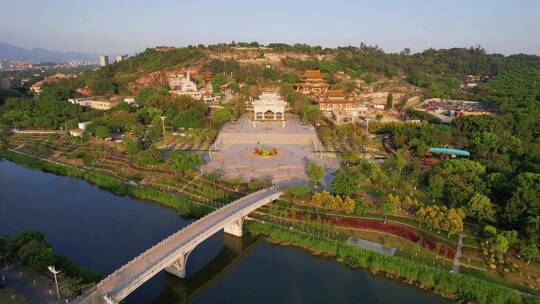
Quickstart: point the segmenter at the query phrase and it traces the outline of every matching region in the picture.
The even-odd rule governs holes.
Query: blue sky
[[[540,55],[540,0],[413,0],[401,1],[379,0],[285,1],[280,0],[260,1],[134,0],[95,0],[91,1],[73,0],[18,0],[0,2],[0,41],[27,48],[38,47],[63,51],[80,51],[109,54],[137,52],[156,45],[169,45],[206,44],[235,41],[306,43],[330,47],[342,45],[358,45],[362,42],[378,45],[387,51],[396,52],[406,47],[418,52],[431,47],[438,48],[461,47],[480,45],[490,52],[509,54],[522,52]]]

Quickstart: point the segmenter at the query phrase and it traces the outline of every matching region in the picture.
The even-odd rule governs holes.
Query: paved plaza
[[[316,133],[315,128],[310,124],[302,124],[300,120],[294,115],[287,115],[285,122],[277,121],[258,121],[254,123],[252,119],[252,115],[246,114],[240,118],[237,122],[231,122],[226,124],[222,129],[216,141],[217,145],[223,148],[236,144],[264,144],[268,145],[283,144],[295,144],[309,146],[313,148],[314,145],[320,147],[321,145]]]
[[[274,183],[281,182],[303,180],[309,180],[305,172],[309,162],[314,162],[324,166],[326,170],[325,185],[329,184],[332,178],[332,173],[339,168],[339,159],[334,156],[319,157],[318,153],[314,152],[314,147],[321,145],[312,125],[302,125],[296,116],[288,117],[285,127],[279,122],[257,122],[255,128],[250,116],[243,116],[238,122],[226,124],[218,137],[221,150],[207,159],[207,164],[202,167],[204,172],[218,171],[226,178],[235,178],[240,177],[247,181],[253,179],[271,178]],[[277,156],[258,156],[253,152],[258,145],[263,145],[277,149]]]

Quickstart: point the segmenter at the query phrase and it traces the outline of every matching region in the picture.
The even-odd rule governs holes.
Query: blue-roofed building
[[[433,165],[437,163],[441,160],[458,157],[470,157],[470,153],[465,150],[456,149],[452,148],[430,148],[424,160],[424,164],[429,166]]]
[[[463,150],[451,148],[430,148],[429,151],[430,153],[441,154],[446,154],[450,155],[466,157],[470,157],[470,152]]]

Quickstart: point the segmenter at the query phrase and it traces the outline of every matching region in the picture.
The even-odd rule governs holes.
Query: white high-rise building
[[[109,64],[109,57],[105,55],[100,55],[99,60],[99,64],[101,67],[105,66]]]
[[[116,62],[119,62],[124,60],[128,58],[128,55],[119,55],[117,56],[116,57]]]

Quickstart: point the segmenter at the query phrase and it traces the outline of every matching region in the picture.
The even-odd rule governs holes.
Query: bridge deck
[[[103,296],[109,295],[116,301],[122,300],[130,293],[149,279],[178,259],[180,255],[191,251],[200,243],[223,228],[228,223],[242,215],[246,215],[257,208],[278,198],[281,193],[281,188],[274,186],[248,195],[221,208],[190,224],[147,250],[111,274],[81,296],[73,301],[73,303],[105,303]]]

